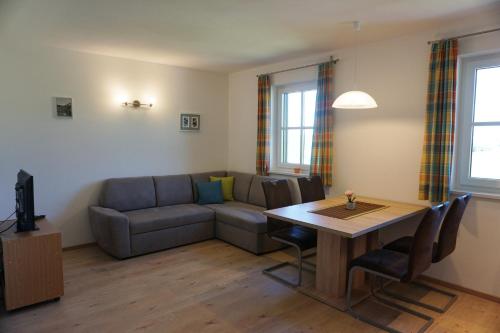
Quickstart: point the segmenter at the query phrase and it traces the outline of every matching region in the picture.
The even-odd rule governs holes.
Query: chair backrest
[[[267,210],[274,209],[290,206],[293,204],[289,186],[287,180],[283,179],[280,180],[264,181],[261,183],[264,192],[266,204]],[[270,233],[287,228],[291,227],[292,225],[290,222],[283,221],[268,217],[267,220],[267,232]]]
[[[321,200],[325,199],[325,194],[323,184],[320,176],[316,175],[309,177],[301,177],[297,179],[301,195],[302,203],[304,203]]]
[[[421,221],[415,233],[413,243],[409,255],[408,272],[403,281],[410,281],[414,279],[426,270],[428,269],[432,261],[432,254],[434,241],[438,232],[441,220],[442,217],[449,203],[443,203],[435,206],[429,209]]]
[[[472,196],[469,192],[454,199],[444,218],[439,235],[436,255],[433,259],[433,262],[438,262],[442,260],[453,252],[455,248],[460,224],[466,207]]]

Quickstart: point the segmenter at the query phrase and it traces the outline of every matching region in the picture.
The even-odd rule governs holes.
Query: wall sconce
[[[138,100],[135,100],[131,102],[125,102],[121,104],[124,106],[136,108],[143,107],[151,107],[154,105],[151,103],[142,103]]]

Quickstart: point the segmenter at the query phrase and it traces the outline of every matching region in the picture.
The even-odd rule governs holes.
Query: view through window
[[[307,172],[310,164],[316,97],[316,91],[315,84],[311,84],[293,85],[285,87],[281,87],[278,91],[277,116],[276,143],[275,150],[276,168],[290,171],[295,168],[300,168],[302,173]]]
[[[480,68],[476,70],[474,103],[473,128],[470,174],[472,178],[500,179],[500,66],[488,68]]]

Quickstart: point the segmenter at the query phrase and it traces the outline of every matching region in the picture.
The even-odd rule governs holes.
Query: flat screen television
[[[15,186],[16,196],[16,206],[17,228],[17,232],[29,231],[37,229],[35,222],[34,205],[33,178],[33,176],[23,170],[20,170],[17,175],[17,182]]]

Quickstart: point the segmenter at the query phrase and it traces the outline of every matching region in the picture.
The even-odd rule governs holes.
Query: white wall
[[[22,46],[23,42],[0,37],[0,148],[0,219],[7,217],[14,208],[14,186],[17,172],[21,167],[34,175],[36,214],[47,214],[49,220],[62,229],[64,247],[92,242],[87,215],[87,207],[96,202],[102,179],[113,177],[185,173],[226,168],[227,160],[227,98],[228,94],[227,75],[138,62],[38,46]],[[53,96],[73,97],[73,119],[57,119],[52,116]],[[180,133],[179,128],[179,113],[201,113],[201,129],[199,133]],[[137,110],[120,106],[121,95],[129,99],[154,100],[154,108]]]
[[[380,106],[375,110],[336,110],[334,124],[334,181],[333,192],[340,193],[349,188],[362,195],[417,203],[419,169],[423,139],[429,50],[427,40],[435,38],[435,33],[429,32],[382,42],[360,46],[358,65],[358,88],[371,94]],[[496,252],[500,239],[500,201],[474,198],[467,211],[460,231],[457,250],[449,258],[431,268],[430,275],[459,285],[493,295],[500,296],[500,264]],[[229,80],[229,147],[228,164],[230,169],[253,172],[255,168],[257,87],[256,74],[327,60],[330,54],[341,59],[336,67],[334,88],[337,95],[352,88],[354,49],[346,49],[301,59],[261,67],[231,74]],[[500,33],[460,40],[460,54],[482,52],[500,48]],[[314,68],[273,76],[273,84],[314,79],[316,75]],[[406,233],[413,233],[415,225],[415,220],[407,225],[395,226],[384,231],[380,237],[385,241]]]

